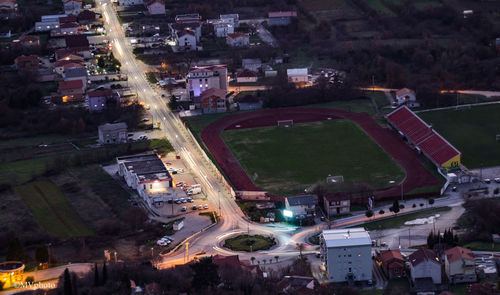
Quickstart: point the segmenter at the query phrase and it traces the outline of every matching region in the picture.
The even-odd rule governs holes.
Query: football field
[[[346,184],[355,184],[366,183],[378,188],[391,186],[390,181],[400,182],[405,176],[403,169],[387,154],[354,122],[345,119],[295,124],[289,128],[273,126],[256,128],[229,130],[222,132],[222,137],[246,172],[256,185],[262,189],[273,193],[286,195],[303,193],[305,188],[319,181],[325,181],[328,175],[342,175]]]

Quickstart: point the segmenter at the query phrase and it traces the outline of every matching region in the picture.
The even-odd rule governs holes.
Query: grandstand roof
[[[419,117],[406,106],[402,106],[389,114],[386,117],[390,123],[408,138],[408,140],[421,150],[425,154],[436,164],[440,166],[454,157],[461,154],[458,150],[441,136]]]

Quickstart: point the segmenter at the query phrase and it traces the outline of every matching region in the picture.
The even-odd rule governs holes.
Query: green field
[[[49,181],[43,180],[32,182],[16,187],[15,191],[24,201],[33,215],[38,224],[51,235],[63,239],[80,236],[87,236],[93,234],[92,230],[87,227],[62,193],[56,185]]]
[[[307,5],[307,9],[311,11],[322,10],[342,9],[347,8],[351,8],[346,0],[307,0],[309,1],[304,1]]]
[[[324,181],[328,175],[343,175],[346,184],[367,183],[375,187],[386,187],[390,180],[401,181],[404,177],[404,173],[400,166],[388,155],[356,124],[349,120],[333,120],[329,121],[296,124],[291,128],[268,127],[223,131],[222,136],[250,177],[254,179],[256,185],[264,190],[279,194],[295,194],[303,192],[305,188],[319,181]]]
[[[228,248],[234,251],[242,251],[251,252],[261,250],[265,250],[269,249],[276,244],[275,237],[269,237],[261,235],[240,235],[233,238],[227,239],[224,244],[224,247]]]
[[[41,175],[44,171],[48,164],[52,162],[54,158],[48,157],[38,158],[4,163],[0,163],[0,183],[8,183],[14,185],[24,183],[30,180],[34,176]]]
[[[500,133],[500,105],[490,105],[484,106],[474,107],[470,109],[466,108],[455,110],[434,111],[419,113],[418,115],[429,124],[432,124],[435,129],[445,138],[450,142],[463,154],[462,163],[469,168],[474,168],[494,166],[500,165],[500,142],[496,140],[495,136]]]
[[[388,216],[394,216],[394,217],[376,221],[364,224],[363,226],[366,230],[370,231],[375,230],[380,230],[392,228],[398,228],[404,225],[404,222],[415,219],[420,218],[425,218],[429,217],[438,213],[449,211],[451,210],[451,207],[438,207],[440,208],[435,208],[423,211],[424,212],[418,212],[402,215],[400,214],[405,212],[405,209],[401,210],[398,216],[391,212],[386,212],[385,215]],[[374,212],[377,214],[379,212]]]

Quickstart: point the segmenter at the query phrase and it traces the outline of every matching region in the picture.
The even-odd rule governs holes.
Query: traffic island
[[[234,251],[241,251],[252,252],[262,250],[267,250],[277,244],[275,239],[273,236],[253,235],[241,235],[225,240],[224,245],[223,246]]]

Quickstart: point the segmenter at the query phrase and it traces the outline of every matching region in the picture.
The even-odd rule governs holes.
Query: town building
[[[165,5],[163,1],[164,0],[149,0],[146,2],[146,6],[150,15],[165,15]]]
[[[91,24],[95,22],[96,22],[96,17],[97,17],[95,12],[86,9],[86,10],[81,11],[77,16],[77,22],[82,25],[87,24]]]
[[[299,196],[293,196],[285,198],[285,204],[286,210],[292,212],[292,216],[302,218],[308,214],[312,214],[315,212],[315,208],[317,203],[315,196],[311,195],[301,195]]]
[[[79,80],[63,81],[59,82],[58,85],[58,94],[61,99],[61,102],[66,103],[66,102],[70,102],[79,101],[83,99],[84,89],[85,89],[82,80],[78,79]]]
[[[196,38],[196,41],[199,42],[201,37],[201,23],[197,22],[187,22],[185,23],[177,23],[169,24],[170,31],[172,36],[175,36],[184,31],[189,31],[193,32]]]
[[[18,4],[16,0],[0,0],[0,15],[4,17],[8,17],[13,15],[17,12],[18,8]]]
[[[14,61],[15,66],[20,73],[35,73],[38,71],[39,67],[39,61],[37,56],[35,55],[30,55],[28,56],[22,55],[17,57]]]
[[[348,229],[337,229],[323,230],[320,236],[320,249],[322,266],[325,272],[325,277],[329,283],[342,283],[346,282],[351,283],[358,281],[368,281],[372,280],[371,240],[368,232],[361,228],[352,228]]]
[[[127,7],[129,6],[144,5],[144,1],[142,0],[118,0],[118,5],[121,6]]]
[[[73,35],[81,33],[79,31],[79,26],[77,23],[71,22],[69,23],[64,23],[60,24],[59,29],[55,29],[51,31],[51,37],[58,36]]]
[[[194,31],[188,30],[185,30],[181,31],[176,31],[175,35],[174,35],[176,42],[176,43],[178,50],[183,51],[196,51],[197,49],[197,44],[196,35]]]
[[[77,17],[75,15],[71,15],[70,13],[70,15],[59,17],[59,23],[62,24],[69,23],[73,23],[77,22]]]
[[[226,40],[226,44],[231,47],[248,47],[249,45],[249,34],[236,32],[237,33],[231,33],[227,35]]]
[[[411,279],[413,284],[416,285],[422,284],[423,285],[429,285],[424,281],[428,281],[434,284],[441,284],[442,280],[441,274],[441,261],[433,251],[425,248],[421,248],[409,255],[409,264]]]
[[[206,90],[201,94],[199,98],[201,103],[201,106],[203,113],[218,113],[227,111],[226,102],[226,91],[219,89],[215,88],[211,88]]]
[[[36,47],[40,46],[40,37],[36,35],[27,35],[20,37],[18,41],[19,45],[23,47],[28,48]],[[16,40],[12,41],[15,43]]]
[[[192,97],[196,97],[200,96],[203,92],[211,88],[220,89],[227,92],[228,86],[227,71],[227,67],[224,65],[215,65],[211,66],[196,66],[190,69],[187,75],[187,86],[188,90],[192,95]]]
[[[117,92],[110,89],[97,89],[99,90],[88,91],[86,95],[86,102],[88,106],[90,112],[98,112],[102,111],[107,108],[108,104],[113,103],[118,106],[120,102],[120,97]]]
[[[76,15],[81,11],[82,7],[82,1],[78,0],[67,0],[63,1],[64,10],[66,14],[71,14]]]
[[[167,196],[172,196],[172,177],[157,154],[141,154],[143,155],[126,156],[117,158],[118,168],[118,174],[123,177],[129,187],[138,191],[138,193],[151,208],[154,203],[164,201]]]
[[[234,274],[239,275],[243,275],[246,271],[254,277],[258,277],[263,278],[263,273],[259,266],[260,265],[253,265],[250,261],[246,260],[240,260],[238,255],[232,255],[226,256],[217,254],[217,255],[212,256],[212,262],[217,265],[222,269],[228,269],[232,270]]]
[[[242,59],[242,68],[256,72],[258,72],[262,66],[262,62],[261,59],[255,58],[251,59]]]
[[[378,258],[381,264],[382,269],[385,274],[389,279],[396,278],[405,277],[405,261],[399,249],[394,250],[380,250],[379,256]]]
[[[277,12],[269,12],[268,15],[268,24],[271,26],[286,26],[290,24],[291,22],[292,17],[297,17],[297,12],[295,11],[281,11]]]
[[[99,144],[103,145],[108,144],[121,144],[127,142],[127,124],[123,122],[118,123],[108,123],[98,126],[98,133],[99,141],[98,139]]]
[[[67,49],[57,49],[55,53],[57,61],[68,60],[69,60],[77,61],[81,63],[85,60],[84,59],[82,55],[73,53],[71,50]]]
[[[81,55],[85,58],[90,58],[91,54],[89,48],[89,42],[86,35],[72,35],[70,36],[65,36],[65,40],[67,49],[71,51],[72,53]]]
[[[257,97],[253,95],[245,95],[237,100],[235,108],[242,111],[247,110],[254,110],[262,108],[262,105],[258,97]]]
[[[63,71],[63,77],[64,81],[81,80],[83,84],[85,90],[87,86],[87,72],[86,68],[82,67],[75,67],[71,68],[68,68]]]
[[[292,69],[287,69],[287,73],[288,81],[292,83],[306,83],[309,81],[308,76],[308,69],[306,68],[296,68]]]
[[[426,123],[416,114],[404,105],[386,115],[387,122],[396,129],[403,138],[409,145],[420,153],[422,153],[434,164],[439,168],[443,168],[450,169],[459,167],[461,162],[461,153],[450,143],[445,139],[430,126]]]
[[[250,70],[244,69],[244,70],[238,73],[237,72],[236,79],[238,83],[248,83],[257,82],[258,77],[257,73]]]
[[[202,19],[200,15],[197,13],[192,13],[194,14],[190,14],[176,15],[175,20],[176,23],[200,23]]]
[[[344,193],[331,193],[333,194],[328,194],[323,197],[323,206],[328,216],[328,217],[337,215],[348,214],[350,213],[350,199],[348,194]]]
[[[232,24],[234,28],[240,27],[239,26],[239,14],[221,14],[219,18],[221,20],[223,20]]]
[[[84,67],[81,62],[82,61],[74,60],[63,60],[65,59],[58,61],[54,62],[53,67],[54,65],[54,72],[62,76],[65,70],[72,68],[84,68]]]
[[[419,105],[416,101],[416,96],[414,91],[407,88],[403,88],[397,91],[396,92],[396,97],[395,104],[399,106],[400,105],[405,104],[409,107],[418,107]]]
[[[458,283],[462,283],[477,282],[477,277],[475,267],[475,261],[474,256],[471,250],[463,247],[457,246],[447,250],[446,249],[444,254],[445,268],[446,273],[448,277],[449,282],[453,284]]]
[[[278,290],[284,294],[299,294],[303,295],[308,294],[315,294],[314,290],[316,286],[316,281],[313,277],[301,276],[291,275],[293,276],[284,276],[277,284]]]

